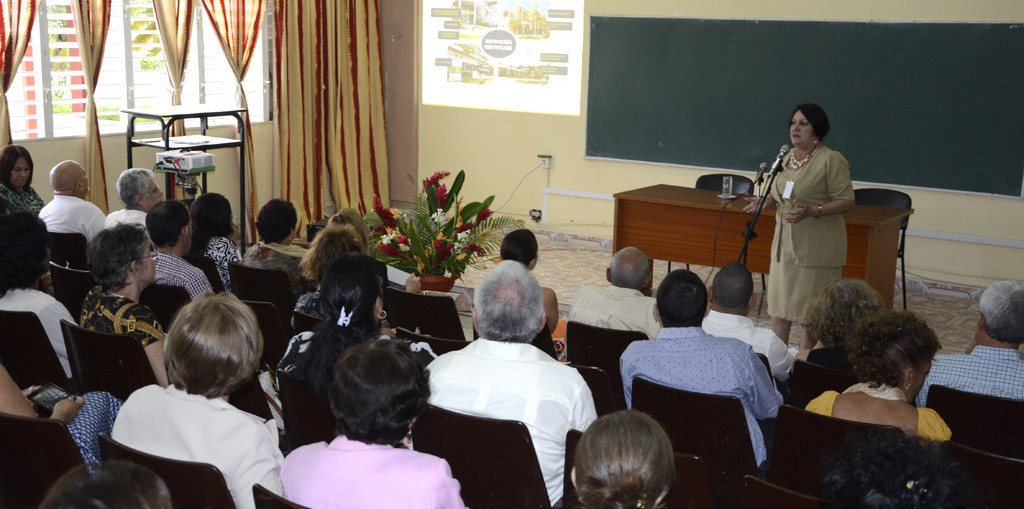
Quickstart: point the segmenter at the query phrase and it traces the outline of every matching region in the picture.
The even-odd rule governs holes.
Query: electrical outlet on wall
[[[531,209],[529,212],[530,217],[534,222],[539,223],[542,219],[543,214],[541,210],[539,209]]]
[[[545,169],[550,169],[550,167],[552,156],[543,154],[538,154],[537,157],[538,157],[540,166]]]

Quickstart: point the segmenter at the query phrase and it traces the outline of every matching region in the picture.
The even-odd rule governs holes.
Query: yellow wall
[[[496,205],[504,202],[521,177],[537,163],[536,154],[554,155],[549,176],[539,169],[528,178],[503,212],[525,216],[530,208],[543,208],[543,186],[604,193],[611,193],[661,183],[692,186],[702,171],[692,168],[584,159],[586,78],[589,61],[585,59],[581,117],[515,113],[420,105],[419,110],[419,171],[421,178],[437,170],[467,170],[466,193],[473,198],[496,194]],[[650,0],[644,1],[586,0],[585,15],[607,15],[830,20],[1021,22],[1024,16],[1019,0],[849,0]],[[895,187],[911,195],[916,211],[909,224],[914,229],[1024,241],[1024,228],[1019,227],[1024,215],[1024,200]],[[982,286],[999,279],[1024,279],[1024,249],[920,237],[907,237],[908,270],[921,277]],[[613,208],[611,201],[551,196],[544,226],[565,230],[610,236]],[[798,47],[780,58],[800,58]],[[589,31],[583,45],[589,47]]]

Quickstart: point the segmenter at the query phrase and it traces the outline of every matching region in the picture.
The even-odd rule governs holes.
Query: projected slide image
[[[425,0],[423,33],[422,94],[424,104],[545,113],[579,115],[584,21],[582,0],[554,0],[540,1],[518,0]]]

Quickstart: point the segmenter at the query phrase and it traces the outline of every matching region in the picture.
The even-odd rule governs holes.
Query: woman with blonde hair
[[[880,294],[864,281],[853,279],[842,279],[828,283],[821,288],[816,299],[811,306],[797,358],[816,364],[843,371],[853,371],[848,358],[847,340],[858,322],[863,319],[878,314],[885,308]]]
[[[335,223],[331,223],[316,235],[308,250],[300,262],[299,266],[306,280],[316,284],[317,289],[303,294],[296,301],[295,310],[322,319],[329,315],[322,307],[320,296],[320,283],[329,266],[343,254],[351,252],[365,252],[357,231],[350,225],[342,225]]]

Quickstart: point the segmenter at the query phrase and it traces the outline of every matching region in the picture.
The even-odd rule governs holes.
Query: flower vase
[[[421,290],[426,291],[447,292],[451,290],[453,287],[457,278],[453,276],[449,277],[442,275],[418,275],[421,285]]]

